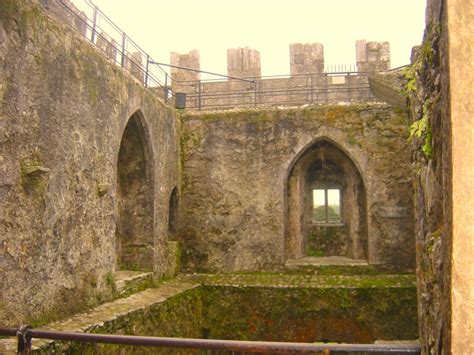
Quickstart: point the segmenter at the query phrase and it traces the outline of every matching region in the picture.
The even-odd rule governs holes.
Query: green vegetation
[[[341,220],[340,214],[339,211],[339,205],[328,205],[327,214],[327,222],[340,222]],[[325,206],[319,206],[313,209],[313,221],[316,222],[326,222],[326,211]]]
[[[400,287],[392,288],[379,287],[371,288],[360,288],[280,287],[251,287],[242,285],[238,287],[232,286],[203,286],[203,325],[209,338],[229,338],[245,340],[290,341],[308,342],[323,341],[358,343],[369,343],[377,339],[416,339],[417,335],[416,291],[415,287],[407,288]]]
[[[409,129],[409,140],[418,139],[422,140],[421,149],[426,159],[431,159],[433,155],[432,136],[432,132],[430,118],[430,113],[433,109],[434,104],[438,101],[439,98],[436,92],[430,93],[430,97],[421,97],[421,95],[426,95],[425,91],[421,89],[423,88],[422,78],[432,75],[428,70],[433,66],[433,62],[435,54],[433,48],[435,44],[439,39],[440,30],[438,25],[430,24],[423,43],[418,52],[416,59],[413,64],[405,69],[403,73],[406,80],[406,84],[403,92],[410,100],[412,106],[421,103],[421,110],[419,110],[419,116],[412,124]]]
[[[409,137],[410,140],[415,137],[419,138],[423,138],[424,142],[422,146],[422,151],[427,159],[431,159],[433,153],[432,140],[432,133],[429,119],[429,115],[431,102],[432,101],[428,100],[423,104],[422,113],[422,117],[411,125],[409,129],[410,136]]]

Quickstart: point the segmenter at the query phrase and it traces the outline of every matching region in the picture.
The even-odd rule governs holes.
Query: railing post
[[[164,102],[167,103],[168,101],[168,75],[169,74],[165,73],[165,77],[164,92]]]
[[[97,22],[98,10],[96,6],[94,4],[93,16],[92,33],[91,38],[91,42],[94,43],[95,43],[96,35],[97,31],[96,33]]]
[[[145,79],[144,86],[147,87],[148,87],[148,83],[149,69],[149,55],[147,54],[146,58],[146,62]]]
[[[347,76],[348,93],[348,99],[350,103],[352,101],[351,84],[351,79],[350,74],[348,71]]]
[[[28,331],[31,327],[28,325],[22,325],[18,327],[17,332],[17,336],[18,344],[17,351],[18,355],[30,355],[31,353],[31,338],[28,334]]]
[[[201,97],[201,82],[202,81],[198,80],[198,108],[200,111],[202,106]]]
[[[121,54],[121,67],[125,67],[125,58],[126,52],[125,48],[126,44],[126,36],[125,32],[122,32],[122,37]]]
[[[328,77],[327,73],[325,73],[325,100],[327,104],[328,100],[328,94],[329,96],[328,89],[329,91]]]
[[[257,107],[257,81],[255,78],[253,85],[254,83],[254,107]]]

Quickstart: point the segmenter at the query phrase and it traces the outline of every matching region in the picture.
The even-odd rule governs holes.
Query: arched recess
[[[342,256],[354,259],[367,259],[368,238],[366,202],[366,194],[363,180],[359,171],[350,157],[331,140],[324,138],[312,144],[297,160],[289,172],[287,190],[287,208],[286,255],[288,259],[296,259],[308,256]]]
[[[169,205],[168,228],[169,236],[170,240],[175,240],[179,227],[179,203],[178,188],[174,187],[170,196]]]
[[[136,111],[130,118],[127,123],[122,136],[117,161],[117,199],[118,215],[116,229],[116,256],[118,268],[124,270],[136,270],[151,271],[153,267],[154,243],[154,195],[152,151],[149,145],[150,141],[145,121],[140,111]]]

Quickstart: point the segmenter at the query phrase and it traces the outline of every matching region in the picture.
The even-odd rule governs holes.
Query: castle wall
[[[165,273],[168,206],[171,191],[178,183],[177,127],[173,110],[163,104],[125,71],[109,62],[100,50],[92,46],[75,31],[49,17],[42,7],[31,0],[5,0],[0,3],[0,162],[0,323],[13,326],[25,322],[44,322],[105,300],[113,282],[113,275],[116,269],[115,250],[115,232],[117,220],[117,163],[120,144],[127,121],[135,113],[143,129],[142,139],[153,169],[153,195],[154,203],[152,231],[155,248],[152,265],[156,275]]]
[[[237,107],[282,106],[295,106],[307,104],[321,104],[345,102],[355,103],[360,102],[376,101],[369,88],[368,77],[377,72],[390,70],[390,54],[388,42],[375,42],[357,41],[356,50],[359,73],[324,73],[324,48],[322,44],[318,43],[307,44],[297,43],[290,44],[290,77],[261,77],[260,58],[259,51],[247,48],[228,49],[227,56],[228,75],[237,78],[247,79],[247,82],[234,79],[210,81],[201,81],[198,74],[182,69],[172,69],[172,87],[173,91],[187,94],[186,108],[193,109],[225,109]],[[199,51],[194,50],[187,54],[171,53],[171,64],[199,70]]]
[[[416,84],[416,89],[412,93],[410,104],[413,120],[425,118],[430,130],[430,137],[424,131],[422,137],[413,139],[413,154],[416,171],[414,179],[417,257],[418,304],[420,337],[424,353],[446,354],[457,353],[450,350],[451,346],[451,293],[452,235],[452,161],[451,120],[449,106],[449,87],[448,34],[446,30],[446,0],[430,0],[427,9],[427,26],[424,37],[424,42],[414,59],[415,64],[411,82]],[[466,353],[465,348],[458,353]],[[468,271],[467,266],[463,272]],[[463,221],[463,225],[469,222]]]
[[[372,264],[381,264],[387,267],[405,270],[414,268],[413,196],[409,155],[406,133],[408,123],[405,115],[386,105],[365,105],[329,106],[304,109],[244,110],[226,112],[183,114],[182,158],[183,170],[183,227],[180,233],[185,269],[203,271],[227,271],[269,269],[282,265],[286,259],[285,240],[287,232],[287,185],[291,167],[301,153],[319,138],[328,138],[349,155],[360,171],[366,189],[368,234],[368,261]]]
[[[471,25],[474,17],[472,6],[469,2],[454,0],[429,0],[427,4],[426,27],[423,44],[418,50],[415,58],[412,76],[416,89],[412,94],[411,106],[413,119],[424,123],[427,128],[419,139],[413,140],[414,155],[418,173],[415,180],[416,196],[416,212],[417,268],[420,332],[424,353],[449,354],[466,354],[474,352],[473,334],[474,330],[474,270],[472,263],[474,252],[473,236],[474,232],[472,198],[474,187],[473,182],[472,155],[474,140],[472,88],[473,73],[472,48],[473,29]]]
[[[451,103],[452,130],[453,198],[453,239],[452,262],[452,307],[453,311],[452,322],[452,353],[474,352],[474,343],[472,336],[474,329],[474,269],[472,265],[474,254],[474,210],[471,196],[474,196],[474,170],[472,166],[472,159],[474,148],[474,124],[473,120],[474,106],[472,95],[472,85],[474,78],[474,64],[472,60],[474,53],[472,46],[474,35],[474,29],[472,25],[474,18],[474,10],[472,4],[457,0],[452,0],[448,8],[449,54],[450,68],[449,72],[451,89],[450,95]]]

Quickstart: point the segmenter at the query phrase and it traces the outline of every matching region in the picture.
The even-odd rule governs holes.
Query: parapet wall
[[[104,17],[98,8],[94,8],[94,4],[89,4],[92,14],[88,17],[86,13],[78,8],[69,0],[32,0],[40,4],[47,14],[64,24],[65,24],[85,38],[101,50],[106,58],[111,61],[127,70],[136,79],[142,84],[146,84],[148,73],[145,73],[146,60],[145,56],[134,43],[129,41],[129,38],[117,28],[113,29],[116,25],[109,26],[108,30],[115,33],[106,33],[100,26],[101,22],[105,22],[110,25],[110,20]],[[161,90],[158,95],[163,98]]]
[[[171,53],[171,65],[181,67],[171,69],[172,88],[175,93],[183,93],[187,95],[186,108],[208,109],[263,106],[268,105],[295,105],[346,102],[360,102],[375,101],[368,84],[368,76],[381,71],[390,70],[390,51],[388,42],[368,42],[362,40],[356,42],[357,72],[350,72],[328,73],[324,71],[324,46],[319,43],[298,43],[290,44],[290,76],[261,77],[260,55],[258,51],[247,47],[227,50],[227,70],[228,80],[202,81],[199,73],[184,69],[200,70],[199,51],[194,50],[186,54]]]
[[[293,43],[289,45],[290,63],[290,76],[297,76],[301,74],[316,74],[324,72],[324,46],[320,43]],[[356,54],[357,68],[358,72],[376,72],[390,70],[390,47],[389,42],[377,42],[362,40],[356,41]],[[244,48],[227,49],[227,75],[232,77],[257,79],[261,78],[261,73],[260,54],[257,50],[244,47]],[[175,52],[171,52],[170,61],[171,65],[179,66],[197,70],[200,70],[200,57],[199,50],[195,49],[188,53],[182,54]],[[191,74],[184,75],[184,73],[191,73],[182,69],[174,69],[172,72],[172,77],[180,80],[200,80],[200,76]]]

